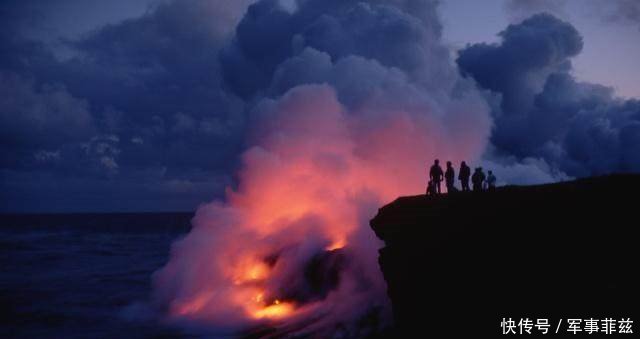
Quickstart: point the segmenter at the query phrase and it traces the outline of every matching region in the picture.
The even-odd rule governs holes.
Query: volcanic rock
[[[613,175],[538,186],[506,186],[491,192],[463,192],[447,195],[402,197],[380,209],[370,224],[377,236],[385,242],[385,247],[380,250],[379,263],[388,285],[388,294],[392,302],[397,338],[425,337],[444,338],[503,337],[502,321],[511,319],[517,324],[520,319],[547,319],[550,324],[549,334],[558,337],[584,337],[584,319],[630,319],[637,322],[640,309],[640,287],[638,237],[640,209],[640,175]],[[567,330],[568,319],[582,319],[581,332],[575,335]]]

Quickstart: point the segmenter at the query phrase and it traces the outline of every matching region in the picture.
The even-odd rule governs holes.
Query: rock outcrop
[[[551,335],[562,318],[559,334],[576,337],[567,331],[566,322],[569,318],[581,319],[630,318],[638,322],[640,281],[638,272],[639,262],[640,175],[614,175],[548,185],[502,187],[492,192],[462,193],[432,197],[423,196],[403,197],[382,208],[370,224],[377,235],[386,245],[380,252],[379,262],[388,286],[388,293],[392,303],[398,337],[448,337],[461,338],[502,336],[501,322],[503,318],[549,319]]]

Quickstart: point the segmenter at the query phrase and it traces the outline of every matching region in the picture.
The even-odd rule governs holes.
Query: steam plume
[[[209,326],[219,333],[237,333],[267,326],[283,333],[317,333],[359,336],[389,321],[386,288],[376,261],[379,244],[367,225],[378,207],[400,195],[423,193],[426,167],[437,157],[457,162],[477,160],[485,148],[491,125],[487,105],[469,81],[459,77],[440,41],[440,28],[432,1],[297,1],[294,7],[268,0],[252,5],[236,29],[236,36],[221,54],[226,83],[235,93],[253,102],[251,146],[243,155],[238,188],[228,190],[226,199],[201,206],[197,212],[191,233],[174,245],[170,262],[155,275],[155,301],[174,319]],[[420,7],[418,13],[406,10]]]

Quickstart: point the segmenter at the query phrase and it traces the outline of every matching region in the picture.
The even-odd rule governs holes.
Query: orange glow
[[[331,251],[343,248],[346,246],[346,239],[340,239],[336,241],[335,241],[325,248],[327,251]]]
[[[239,267],[238,271],[234,280],[235,285],[246,283],[247,282],[263,280],[268,276],[269,271],[269,267],[265,264],[261,262],[257,262],[252,264],[247,264],[247,267]]]
[[[465,120],[459,127],[455,122],[444,123],[439,115],[428,112],[417,114],[400,111],[382,112],[375,116],[375,123],[358,117],[368,112],[352,112],[348,115],[329,86],[306,87],[277,101],[270,116],[276,127],[257,140],[259,145],[245,152],[237,189],[228,189],[226,202],[213,202],[200,207],[194,219],[192,231],[172,249],[172,260],[157,274],[158,298],[170,306],[170,314],[225,325],[231,321],[249,327],[266,323],[276,326],[303,319],[311,308],[333,316],[336,311],[348,312],[350,303],[361,305],[371,294],[382,295],[387,291],[377,263],[379,243],[368,224],[378,208],[401,195],[424,194],[428,167],[436,157],[457,163],[461,160],[474,161],[472,154],[480,154],[488,127],[479,127],[477,134],[465,126],[470,123],[477,125],[483,123]],[[330,294],[306,304],[301,301],[282,299],[284,295],[295,295],[290,283],[304,284],[304,265],[317,254],[342,248],[350,255],[348,268],[355,271],[340,276],[340,282]],[[364,280],[367,288],[356,287]]]
[[[274,303],[261,309],[257,310],[252,313],[252,316],[257,319],[261,319],[265,318],[270,319],[280,319],[285,317],[291,314],[294,310],[293,304],[276,300]]]

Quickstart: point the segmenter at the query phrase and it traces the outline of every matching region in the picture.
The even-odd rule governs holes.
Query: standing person
[[[496,180],[497,180],[495,176],[491,170],[489,170],[486,182],[487,182],[487,188],[490,192],[491,191],[495,190],[496,184]]]
[[[451,161],[447,161],[446,165],[445,180],[447,189],[447,193],[451,193],[455,191],[456,190],[454,186],[455,178],[455,172],[453,167]]]
[[[439,165],[439,161],[440,160],[436,159],[430,169],[430,179],[435,187],[435,190],[437,194],[441,194],[441,183],[443,176],[443,171],[441,167]]]
[[[464,162],[466,161],[462,161],[460,166],[460,170],[458,178],[460,180],[462,189],[464,191],[468,191],[470,190],[469,185],[469,179],[471,175],[470,171],[470,167]]]
[[[484,180],[485,182],[485,175],[483,172],[481,167],[477,167],[474,172],[473,176],[472,177],[473,191],[476,192],[482,191]]]

